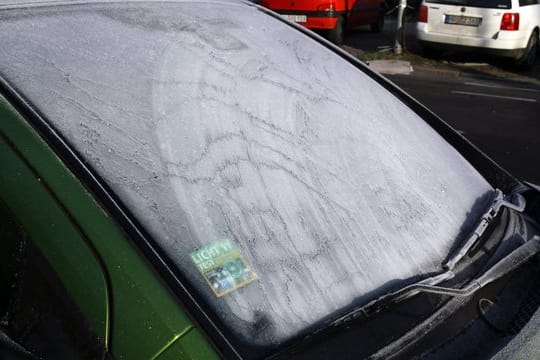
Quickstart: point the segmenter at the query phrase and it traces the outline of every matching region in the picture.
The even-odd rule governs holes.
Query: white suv
[[[437,51],[444,48],[478,49],[486,53],[513,58],[517,66],[524,68],[532,67],[536,59],[540,30],[540,0],[423,0],[419,10],[417,22],[417,36],[424,49],[427,53]]]

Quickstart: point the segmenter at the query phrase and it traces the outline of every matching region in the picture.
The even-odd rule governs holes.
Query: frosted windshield
[[[236,335],[250,343],[261,345],[278,344],[354,305],[365,302],[410,278],[437,270],[448,253],[484,209],[492,189],[473,167],[415,114],[380,85],[323,46],[251,6],[228,3],[196,3],[108,4],[0,11],[0,73],[27,97],[83,156],[158,243],[169,259],[189,278],[210,307]],[[225,259],[229,270],[205,262]]]

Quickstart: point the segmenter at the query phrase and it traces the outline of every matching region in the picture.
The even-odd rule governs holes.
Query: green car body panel
[[[96,333],[113,357],[119,359],[150,359],[195,358],[212,359],[219,357],[210,344],[189,318],[183,308],[151,266],[116,223],[36,132],[15,110],[4,97],[0,97],[0,197],[17,217],[58,275],[64,286],[83,312]]]

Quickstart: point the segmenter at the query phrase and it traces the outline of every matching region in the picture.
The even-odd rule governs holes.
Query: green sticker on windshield
[[[193,261],[218,298],[241,287],[257,279],[257,276],[251,268],[242,253],[234,245],[231,240],[225,239],[203,247],[196,250],[190,254]]]

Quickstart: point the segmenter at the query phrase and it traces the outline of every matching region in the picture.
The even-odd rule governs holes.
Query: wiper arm
[[[540,253],[540,236],[535,236],[517,248],[490,268],[483,274],[472,281],[465,288],[452,288],[430,285],[424,281],[413,284],[403,288],[396,292],[386,295],[350,312],[347,314],[333,321],[330,326],[338,326],[348,322],[362,315],[368,317],[384,308],[387,305],[398,302],[409,297],[411,293],[425,292],[451,296],[464,297],[469,296],[492,282],[497,280],[517,269],[537,254]]]
[[[464,258],[471,248],[473,247],[489,226],[498,215],[502,207],[506,207],[521,212],[525,209],[526,202],[521,194],[514,194],[517,200],[517,204],[504,199],[504,195],[501,190],[496,189],[496,194],[492,205],[482,216],[479,223],[471,235],[452,257],[443,264],[443,269],[452,270],[459,261]]]
[[[483,275],[473,280],[469,285],[462,289],[458,289],[435,286],[423,285],[418,285],[417,290],[424,292],[453,296],[464,297],[471,295],[478,290],[492,282],[497,280],[515,270],[529,260],[535,255],[540,252],[540,236],[536,236],[523,244],[486,271]]]
[[[525,200],[521,194],[514,194],[515,202],[508,201],[500,189],[496,189],[495,196],[491,206],[481,217],[479,223],[472,233],[463,244],[442,266],[445,271],[435,276],[430,277],[378,298],[363,306],[356,308],[330,323],[330,327],[337,326],[362,316],[368,317],[389,305],[409,298],[421,292],[428,292],[454,296],[467,296],[500,277],[494,279],[492,270],[499,274],[502,270],[507,271],[503,274],[511,272],[539,251],[531,252],[539,245],[529,245],[539,243],[537,236],[515,250],[491,268],[483,275],[472,282],[467,288],[459,289],[440,287],[435,285],[454,277],[454,268],[470,251],[498,215],[503,207],[512,209],[521,212],[525,209]],[[525,255],[529,256],[515,267],[511,267],[514,261]]]

